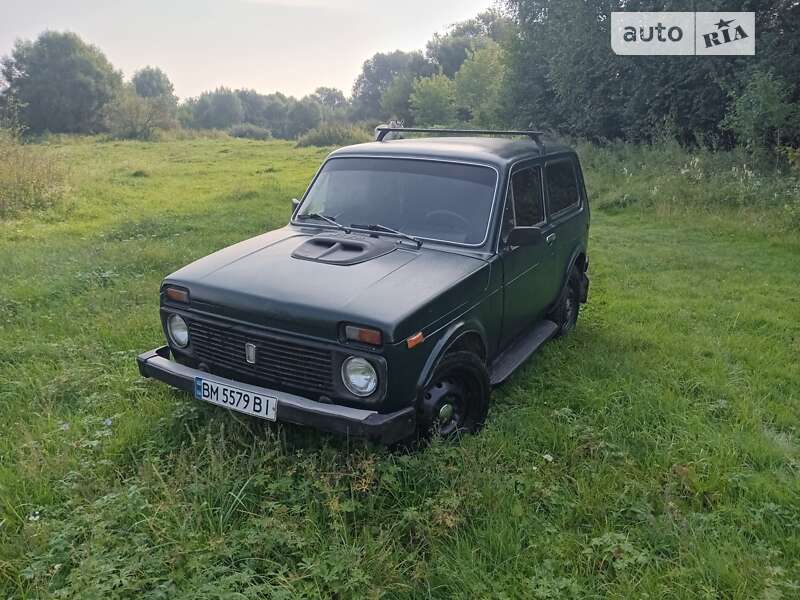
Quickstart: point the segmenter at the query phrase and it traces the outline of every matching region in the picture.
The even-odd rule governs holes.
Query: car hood
[[[287,227],[236,244],[201,259],[170,275],[164,282],[185,286],[189,289],[193,309],[286,331],[333,340],[338,339],[340,323],[347,322],[380,328],[388,343],[399,341],[472,303],[487,290],[489,282],[489,262],[471,256],[424,246],[418,249],[406,242],[396,243],[392,238],[378,237],[384,249],[361,261],[327,262],[308,258],[306,250],[312,235]],[[342,236],[342,239],[365,240],[365,236]],[[391,240],[389,249],[384,248],[386,239]],[[314,236],[313,244],[322,236]]]

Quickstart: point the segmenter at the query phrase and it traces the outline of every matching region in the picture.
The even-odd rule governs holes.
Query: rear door
[[[547,240],[552,244],[557,268],[554,278],[563,285],[568,262],[585,234],[587,222],[577,162],[574,156],[568,155],[548,160],[545,165],[545,184],[547,204],[547,220],[552,228]]]
[[[555,249],[546,243],[528,246],[508,246],[505,240],[513,227],[539,227],[546,238],[552,231],[546,219],[542,166],[534,163],[522,163],[512,169],[508,187],[504,211],[501,246],[504,274],[504,315],[501,348],[542,317],[544,312],[558,292]]]

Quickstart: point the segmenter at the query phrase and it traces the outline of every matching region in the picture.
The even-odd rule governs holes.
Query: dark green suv
[[[382,128],[376,142],[341,148],[326,159],[285,227],[235,244],[182,268],[165,279],[161,289],[161,319],[168,344],[138,356],[139,372],[190,392],[196,398],[264,419],[290,422],[391,443],[419,433],[449,435],[478,429],[486,419],[491,388],[503,381],[548,339],[571,331],[587,298],[589,208],[579,161],[573,149],[543,142],[539,133],[432,130],[438,137],[383,140],[395,128]]]

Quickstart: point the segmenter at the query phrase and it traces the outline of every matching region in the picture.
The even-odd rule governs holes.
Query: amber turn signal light
[[[372,329],[360,327],[352,325],[347,325],[345,328],[345,338],[348,340],[356,341],[376,346],[382,345],[382,335],[380,331]]]
[[[407,346],[409,349],[413,348],[423,342],[425,338],[423,333],[421,331],[407,338]]]
[[[165,290],[165,294],[168,299],[175,302],[184,303],[189,303],[189,294],[188,290],[172,287],[167,287]]]

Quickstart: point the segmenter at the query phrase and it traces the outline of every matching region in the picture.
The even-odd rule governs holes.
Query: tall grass
[[[12,130],[0,129],[0,219],[7,219],[27,210],[41,210],[49,208],[62,200],[68,189],[66,168],[60,159],[46,146],[35,144],[24,144]]]
[[[231,137],[227,130],[211,129],[194,129],[181,127],[170,129],[162,129],[158,130],[154,141],[163,142],[202,140],[208,139],[215,140],[223,140]]]
[[[787,163],[783,169],[756,160],[742,151],[713,151],[700,148],[688,150],[673,142],[663,142],[655,145],[618,143],[599,146],[586,143],[576,144],[592,193],[593,207],[610,212],[627,210],[651,212],[656,215],[707,216],[726,219],[739,219],[743,222],[768,228],[793,229],[800,225],[800,170]]]
[[[290,426],[269,426],[205,405],[137,374],[135,355],[164,342],[157,310],[161,277],[212,251],[287,223],[291,197],[301,194],[328,149],[297,149],[288,141],[257,142],[226,137],[155,143],[76,138],[59,148],[72,170],[73,209],[61,220],[0,225],[0,598],[669,598],[797,598],[800,578],[800,375],[796,366],[800,343],[798,240],[794,232],[769,235],[741,223],[739,208],[713,210],[701,203],[708,197],[720,205],[741,186],[744,204],[760,180],[768,195],[791,184],[755,171],[719,190],[738,158],[647,147],[580,148],[592,206],[590,299],[573,334],[551,343],[494,393],[486,429],[479,435],[406,454]],[[617,209],[614,199],[646,195],[656,184],[660,190],[641,203]],[[708,183],[680,171],[696,157]],[[670,206],[694,207],[691,218],[664,214]]]

